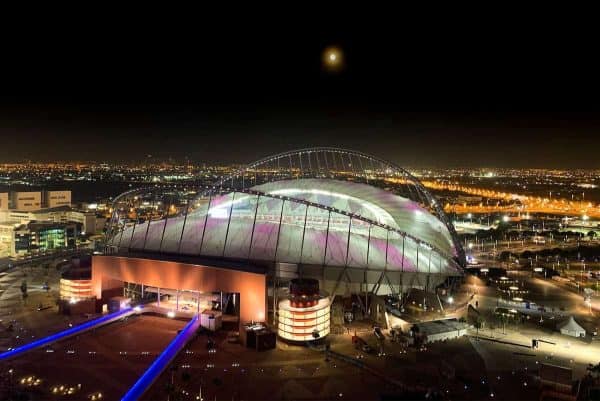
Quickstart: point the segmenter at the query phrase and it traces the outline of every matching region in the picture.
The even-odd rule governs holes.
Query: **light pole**
[[[582,293],[583,291],[583,278],[585,270],[585,258],[582,258],[582,264],[581,277],[581,281]]]
[[[202,380],[200,380],[199,392],[197,396],[196,395],[196,400],[203,401],[202,392]]]
[[[531,270],[531,277],[535,276],[534,275],[533,263],[533,259],[531,257],[529,258]]]

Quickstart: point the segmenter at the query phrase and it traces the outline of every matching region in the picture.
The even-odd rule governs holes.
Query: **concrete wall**
[[[94,212],[82,211],[70,211],[66,213],[66,220],[76,222],[82,224],[82,231],[88,234],[94,234],[98,231],[98,227],[96,225],[96,216]]]
[[[8,193],[0,193],[0,210],[8,210],[8,204],[9,202]]]
[[[12,192],[12,208],[21,211],[33,211],[41,209],[41,192]]]
[[[71,206],[71,191],[45,191],[45,203],[46,207],[52,208],[56,207],[65,206]]]
[[[92,257],[92,291],[97,298],[105,301],[110,293],[114,294],[115,290],[122,287],[124,281],[165,288],[207,292],[218,291],[240,293],[240,324],[252,321],[266,321],[266,275],[192,264],[136,258],[98,255]]]

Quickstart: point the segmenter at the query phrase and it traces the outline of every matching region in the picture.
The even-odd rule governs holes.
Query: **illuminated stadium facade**
[[[291,278],[300,277],[317,279],[332,302],[336,295],[351,293],[392,294],[400,297],[413,287],[430,291],[451,276],[461,275],[465,256],[453,227],[433,196],[407,171],[393,164],[359,152],[332,148],[313,148],[284,153],[260,160],[216,181],[214,185],[199,188],[162,186],[133,190],[118,196],[113,205],[113,214],[106,236],[106,254],[103,258],[118,257],[122,265],[129,258],[181,262],[196,266],[208,266],[265,275],[268,295],[263,293],[266,314],[268,297],[272,298],[274,311],[279,294]],[[258,318],[240,315],[240,320]],[[96,288],[97,297],[101,296],[102,289]],[[112,281],[124,278],[110,277]]]

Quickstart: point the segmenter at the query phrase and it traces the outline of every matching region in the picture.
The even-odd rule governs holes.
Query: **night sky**
[[[467,23],[442,17],[419,19],[400,14],[393,25],[350,21],[339,26],[318,22],[290,22],[283,19],[272,25],[255,22],[205,26],[206,16],[193,23],[172,16],[134,23],[128,19],[109,24],[85,19],[72,24],[48,24],[22,29],[3,47],[0,101],[0,162],[19,161],[84,160],[139,161],[151,154],[153,160],[173,159],[213,163],[248,162],[274,152],[319,145],[341,146],[370,152],[406,166],[575,167],[600,168],[600,92],[595,25],[583,21],[567,26],[555,18],[540,25],[529,20],[492,22],[484,18]],[[322,51],[329,46],[337,46],[344,53],[344,69],[333,74],[322,67]]]

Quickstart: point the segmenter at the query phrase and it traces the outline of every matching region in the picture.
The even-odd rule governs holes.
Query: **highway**
[[[477,205],[456,204],[452,205],[448,204],[444,206],[446,212],[453,212],[459,214],[474,213],[472,214],[491,213],[540,213],[573,216],[586,216],[592,218],[600,218],[600,205],[585,201],[577,201],[560,198],[548,198],[496,191],[456,184],[442,183],[434,181],[421,181],[426,188],[441,191],[454,191],[484,198],[501,200],[509,205],[502,205],[499,203],[488,205],[481,203]],[[388,181],[394,182],[395,179],[388,179]]]

